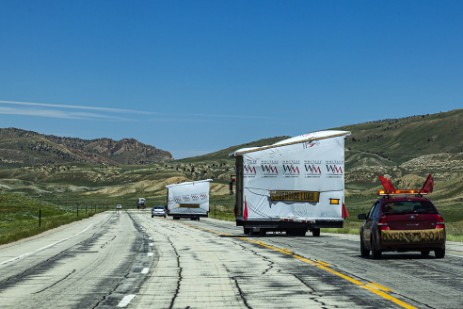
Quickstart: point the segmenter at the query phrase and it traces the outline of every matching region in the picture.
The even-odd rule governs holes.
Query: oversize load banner
[[[342,203],[344,199],[344,136],[335,137],[294,144],[251,152],[243,153],[243,209],[247,209],[247,220],[275,218],[286,218],[342,220]],[[330,203],[330,199],[337,199],[342,202],[337,205]]]
[[[198,204],[179,204],[179,207],[184,208],[200,208],[200,205]]]
[[[270,197],[272,201],[298,201],[303,202],[318,203],[319,201],[320,196],[320,192],[298,191],[288,191],[272,190],[274,191],[270,191]]]
[[[180,204],[182,208],[183,207],[190,207],[187,205],[191,205],[190,208],[197,208],[199,207],[209,211],[209,199],[210,181],[199,181],[197,182],[188,182],[172,185],[165,186],[168,188],[168,208],[171,209],[179,207]]]

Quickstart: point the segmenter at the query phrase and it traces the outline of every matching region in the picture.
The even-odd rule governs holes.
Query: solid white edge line
[[[123,298],[119,303],[117,306],[118,307],[126,307],[133,299],[136,295],[132,294],[131,295],[127,295],[123,297]]]

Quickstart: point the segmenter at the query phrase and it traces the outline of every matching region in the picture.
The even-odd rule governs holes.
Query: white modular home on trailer
[[[182,218],[189,218],[193,220],[199,220],[200,217],[208,217],[209,209],[210,184],[211,178],[206,180],[203,180],[191,182],[185,182],[177,184],[167,185],[167,201],[168,215],[173,217],[176,220]]]
[[[258,231],[262,236],[268,231],[283,231],[290,235],[304,235],[309,229],[315,237],[320,235],[320,228],[342,228],[346,211],[344,207],[344,148],[345,138],[351,132],[331,130],[315,132],[295,137],[267,146],[239,149],[232,154],[236,159],[236,196],[235,213],[237,226],[243,226],[245,235]]]

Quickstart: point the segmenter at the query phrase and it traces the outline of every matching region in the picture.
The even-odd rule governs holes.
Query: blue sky
[[[54,135],[90,139],[105,137],[116,139],[132,138],[171,152],[175,158],[191,157],[262,138],[285,135],[293,136],[315,131],[376,120],[442,112],[463,107],[463,1],[392,1],[363,1],[253,0],[84,1],[56,0],[26,1],[0,0],[0,128],[13,127]]]

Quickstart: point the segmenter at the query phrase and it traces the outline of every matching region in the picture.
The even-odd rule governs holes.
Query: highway
[[[289,237],[283,234],[260,236],[247,236],[233,223],[206,218],[198,221],[151,218],[149,211],[111,211],[11,244],[0,246],[0,308],[463,308],[463,244],[447,242],[447,254],[445,259],[423,258],[417,253],[384,253],[381,260],[360,258],[358,235],[343,235],[322,233],[320,237],[312,237],[310,233],[303,237]]]

